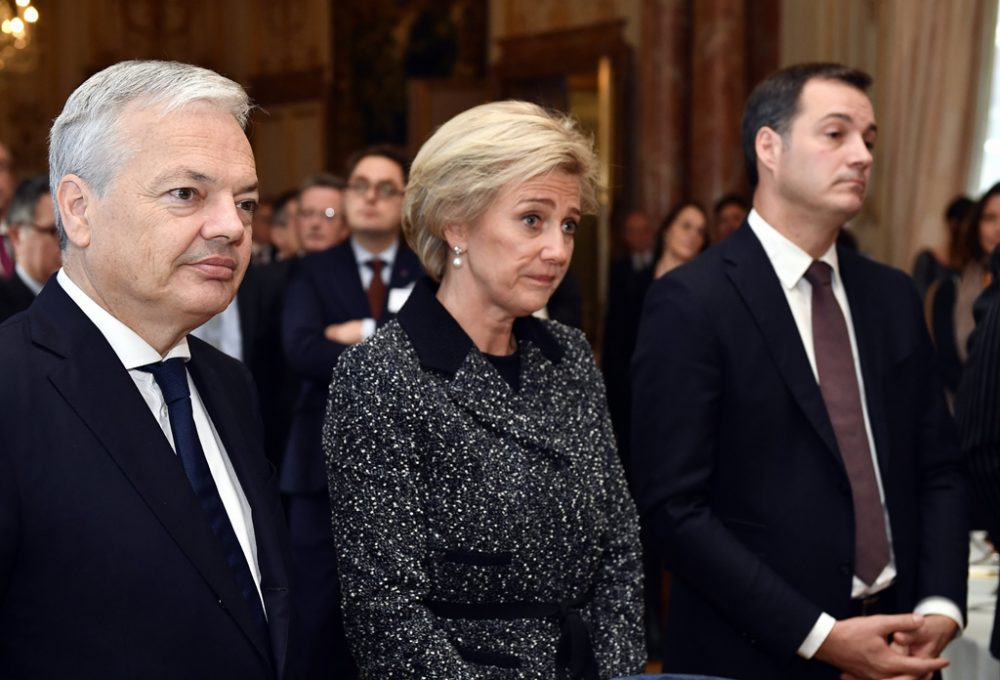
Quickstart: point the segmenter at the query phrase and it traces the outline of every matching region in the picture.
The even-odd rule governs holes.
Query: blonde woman
[[[506,101],[472,108],[447,122],[426,142],[414,161],[404,203],[403,231],[431,276],[418,284],[398,316],[367,342],[345,353],[334,372],[325,436],[347,634],[365,678],[607,678],[638,672],[644,658],[637,514],[627,491],[610,426],[603,386],[587,342],[580,332],[530,315],[545,304],[567,271],[580,218],[595,206],[595,161],[591,143],[570,120],[524,102]]]

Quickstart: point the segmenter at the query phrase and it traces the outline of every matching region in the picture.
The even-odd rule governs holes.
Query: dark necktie
[[[214,533],[222,545],[225,556],[243,596],[251,607],[257,624],[268,640],[266,619],[260,598],[246,559],[219,494],[204,454],[194,423],[192,405],[184,362],[180,357],[144,366],[139,369],[152,374],[160,388],[168,408],[170,423],[177,455]]]
[[[367,291],[371,315],[373,319],[378,320],[382,313],[386,296],[386,287],[381,275],[381,272],[385,264],[383,260],[377,258],[373,258],[364,264],[372,269],[373,275]]]
[[[855,575],[866,584],[871,585],[889,562],[889,549],[883,512],[865,426],[860,393],[848,330],[842,310],[834,295],[831,284],[832,267],[826,263],[815,260],[804,275],[812,286],[812,316],[813,338],[820,389],[833,427],[838,447],[850,481],[855,519]]]
[[[5,278],[10,278],[14,272],[14,263],[13,259],[8,252],[6,240],[1,234],[0,236],[0,279]]]

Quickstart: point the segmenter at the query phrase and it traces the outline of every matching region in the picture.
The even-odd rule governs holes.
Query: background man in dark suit
[[[343,217],[344,181],[341,177],[327,173],[319,173],[308,177],[300,184],[295,217],[296,236],[303,253],[321,252],[343,242],[348,237],[348,231]]]
[[[666,670],[762,680],[838,678],[841,671],[861,678],[922,677],[947,663],[938,655],[962,624],[967,570],[966,500],[962,470],[916,293],[907,276],[835,245],[839,228],[860,210],[870,175],[876,128],[866,74],[831,64],[793,66],[771,76],[750,95],[744,115],[743,143],[755,204],[747,223],[720,245],[654,283],[648,294],[634,361],[634,480],[638,506],[674,572],[666,635]]]
[[[9,234],[16,258],[15,273],[10,279],[0,281],[0,321],[28,307],[47,281],[60,267],[61,257],[48,176],[38,175],[23,181],[16,190],[8,212]]]
[[[345,217],[351,233],[349,240],[323,252],[307,255],[296,263],[286,290],[283,318],[283,340],[289,367],[301,377],[301,386],[281,475],[281,490],[289,495],[288,512],[295,556],[297,592],[300,596],[309,654],[309,678],[355,678],[356,674],[343,630],[331,522],[331,514],[321,436],[332,371],[343,349],[373,335],[377,326],[390,320],[402,305],[421,269],[417,256],[400,239],[401,207],[409,161],[394,147],[380,146],[361,150],[350,159],[347,168],[348,182],[344,198]]]
[[[288,678],[294,642],[286,561],[288,548],[277,494],[261,446],[261,432],[250,377],[244,367],[187,333],[230,303],[250,259],[250,221],[258,195],[253,153],[243,130],[251,107],[241,86],[207,69],[169,62],[120,62],[90,78],[71,95],[51,132],[50,165],[65,265],[26,312],[0,327],[0,372],[6,383],[0,403],[0,676],[6,678]]]
[[[995,545],[1000,539],[1000,321],[1000,248],[995,248],[991,256],[991,283],[976,300],[974,308],[976,327],[969,340],[969,359],[964,369],[955,404],[955,413],[961,437],[961,449],[968,462],[971,498],[984,525]],[[996,608],[989,652],[995,657],[1000,658],[1000,608]]]

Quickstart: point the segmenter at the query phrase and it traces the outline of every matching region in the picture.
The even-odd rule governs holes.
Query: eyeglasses
[[[374,189],[375,193],[377,199],[386,200],[391,199],[404,193],[404,191],[398,188],[390,181],[386,180],[372,185],[369,181],[362,179],[357,179],[348,184],[347,188],[351,191],[362,197],[366,196],[371,189]]]
[[[320,210],[316,209],[300,209],[296,216],[306,220],[319,219],[323,219],[331,222],[337,215],[337,211],[333,207],[328,207]]]
[[[54,237],[58,235],[58,230],[56,226],[44,226],[31,223],[27,223],[22,226],[28,227],[40,234]]]

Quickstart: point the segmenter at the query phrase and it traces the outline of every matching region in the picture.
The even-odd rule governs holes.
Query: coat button
[[[846,576],[853,576],[853,571],[852,564],[849,562],[843,562],[839,565],[839,569],[842,574]]]

